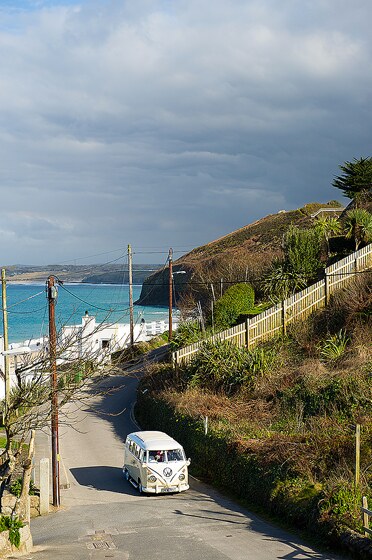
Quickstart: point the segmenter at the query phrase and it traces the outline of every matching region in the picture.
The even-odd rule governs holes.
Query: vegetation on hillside
[[[142,382],[137,413],[144,428],[162,428],[180,438],[193,460],[193,472],[226,488],[249,503],[287,519],[290,523],[322,534],[324,539],[338,539],[348,528],[361,532],[361,496],[365,495],[372,504],[372,472],[371,467],[372,445],[372,274],[366,272],[332,297],[329,307],[312,315],[307,321],[293,325],[287,336],[274,339],[249,351],[223,343],[205,343],[189,366],[174,371],[165,365],[153,367]],[[355,485],[355,424],[361,424],[361,460],[360,483]],[[202,418],[209,418],[209,432],[205,436]]]

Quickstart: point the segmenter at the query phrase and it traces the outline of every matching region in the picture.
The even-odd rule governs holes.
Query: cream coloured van
[[[181,445],[165,433],[158,431],[139,431],[128,435],[125,442],[123,473],[127,480],[141,492],[158,494],[163,493],[180,492],[188,489],[188,467],[190,460],[186,459],[184,451]]]

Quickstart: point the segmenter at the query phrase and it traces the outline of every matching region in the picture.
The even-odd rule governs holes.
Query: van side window
[[[139,459],[142,463],[144,460],[144,453],[143,449],[140,449],[139,452]]]

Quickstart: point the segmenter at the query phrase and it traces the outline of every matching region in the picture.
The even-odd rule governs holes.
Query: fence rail
[[[304,319],[314,311],[328,304],[330,295],[347,284],[357,273],[372,268],[372,243],[325,269],[324,279],[295,294],[254,317],[241,324],[209,337],[207,341],[230,341],[235,344],[249,348],[260,342],[264,341],[279,333],[285,333],[288,326],[297,319]],[[172,361],[174,365],[190,362],[193,356],[204,342],[200,341],[173,352]]]

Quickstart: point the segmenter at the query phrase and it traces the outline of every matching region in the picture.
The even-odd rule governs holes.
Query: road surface
[[[114,393],[94,400],[91,406],[72,411],[70,417],[75,427],[60,425],[60,448],[62,460],[61,481],[70,487],[61,489],[62,508],[55,513],[32,520],[31,527],[34,543],[34,551],[23,558],[35,560],[98,560],[110,558],[119,560],[275,560],[337,560],[335,555],[317,551],[306,545],[297,537],[273,526],[239,506],[210,487],[192,478],[190,490],[182,494],[153,496],[140,495],[122,476],[123,444],[126,434],[138,429],[131,416],[137,382],[135,377],[112,377],[107,385],[116,389]],[[47,440],[39,445],[39,454],[45,453],[49,445]]]

